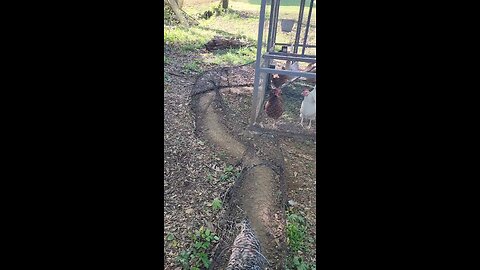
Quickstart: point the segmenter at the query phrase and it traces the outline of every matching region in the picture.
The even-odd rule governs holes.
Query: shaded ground
[[[191,56],[184,55],[177,57],[167,69],[181,74],[183,76],[171,76],[171,83],[167,83],[164,99],[164,143],[165,147],[164,158],[164,209],[165,269],[180,269],[176,258],[181,251],[187,249],[191,243],[191,236],[195,229],[205,226],[215,232],[217,228],[214,224],[222,213],[214,210],[208,205],[216,198],[221,198],[228,187],[232,185],[232,180],[224,181],[219,180],[225,167],[229,164],[222,160],[222,154],[207,142],[203,141],[194,134],[195,125],[193,116],[190,107],[190,98],[189,94],[195,78],[188,74],[184,75],[179,72],[184,63],[188,62]],[[173,240],[166,240],[169,234],[174,236]]]
[[[283,263],[289,254],[286,248],[285,219],[285,208],[287,200],[295,202],[286,210],[304,215],[309,225],[309,233],[313,242],[309,244],[309,252],[300,255],[315,263],[315,193],[316,187],[314,129],[307,131],[298,126],[298,112],[302,98],[299,89],[284,89],[284,97],[287,101],[286,112],[277,130],[258,130],[254,133],[245,131],[250,113],[253,69],[247,66],[242,74],[224,71],[223,89],[215,95],[216,101],[210,107],[209,117],[203,118],[213,130],[201,130],[195,118],[196,114],[191,108],[192,104],[191,91],[196,90],[194,86],[196,79],[203,71],[217,68],[219,61],[241,62],[251,57],[254,48],[241,49],[234,52],[223,52],[209,53],[202,48],[203,39],[209,39],[204,34],[222,34],[224,30],[249,34],[257,23],[253,12],[229,14],[248,21],[244,29],[226,29],[225,25],[231,25],[229,17],[220,17],[194,29],[190,32],[172,31],[171,39],[165,43],[165,59],[164,136],[164,175],[165,269],[183,269],[176,258],[180,253],[193,245],[192,236],[193,232],[203,226],[220,236],[220,241],[208,249],[209,257],[219,263],[209,269],[223,269],[222,264],[229,255],[229,246],[238,232],[235,224],[246,215],[251,217],[259,238],[271,240],[267,244],[263,244],[264,252],[272,263],[271,269],[285,269]],[[222,180],[229,165],[242,172],[237,176]],[[221,210],[212,210],[212,201],[217,198],[224,202]],[[226,143],[222,143],[227,137],[232,138]],[[254,169],[250,169],[257,164],[262,164]],[[266,128],[270,122],[265,121]]]
[[[226,126],[222,125],[221,115],[226,115],[218,99],[217,92],[206,92],[194,99],[194,110],[197,116],[197,129],[200,136],[205,137],[219,147],[225,149],[232,162],[241,162],[240,166],[245,168],[244,173],[237,181],[235,189],[230,193],[225,205],[227,213],[223,218],[235,224],[241,222],[245,216],[249,219],[262,247],[262,253],[269,261],[272,266],[266,269],[282,269],[285,251],[284,223],[283,203],[279,172],[274,172],[271,167],[256,155],[251,143],[244,144],[237,140],[235,135],[228,133]],[[228,261],[230,250],[220,254],[225,249],[232,245],[234,237],[238,231],[229,226],[223,229],[221,236],[221,246],[215,259],[213,269],[224,269]]]
[[[289,213],[299,214],[305,218],[308,226],[308,230],[305,247],[308,252],[299,251],[298,254],[290,254],[290,256],[298,255],[310,262],[316,262],[315,244],[316,240],[316,155],[315,126],[310,130],[303,129],[298,124],[298,119],[296,122],[289,119],[284,118],[278,129],[273,130],[265,129],[258,129],[258,135],[253,137],[255,148],[259,156],[266,160],[272,165],[280,170],[286,187],[282,189],[286,193],[283,199],[292,203],[290,204],[284,203]],[[242,124],[242,128],[246,128],[250,114],[251,106],[251,87],[244,87],[240,88],[228,88],[221,92],[227,106],[231,109],[230,115],[235,117],[235,121],[225,121],[224,124],[234,131],[239,122]],[[240,137],[245,136],[246,133],[239,132]],[[253,186],[251,190],[247,190],[247,194],[256,188]],[[281,198],[277,197],[277,202],[282,202]],[[272,241],[278,239],[274,237],[269,237]],[[293,88],[286,92],[294,92]],[[283,212],[281,216],[284,218],[285,214]],[[292,106],[296,111],[296,106]]]
[[[174,234],[174,240],[166,240],[166,260],[165,269],[181,269],[175,258],[191,244],[190,235],[202,225],[222,236],[225,244],[212,248],[212,257],[229,257],[228,250],[220,254],[234,238],[237,232],[235,225],[247,213],[262,213],[254,223],[257,228],[261,228],[263,224],[274,224],[258,230],[258,237],[264,239],[274,239],[264,246],[270,260],[278,265],[270,269],[282,269],[285,248],[284,213],[285,200],[293,200],[301,205],[308,221],[312,224],[311,231],[314,237],[315,219],[315,161],[313,141],[306,136],[293,139],[282,137],[280,133],[266,133],[253,135],[245,131],[248,122],[251,100],[251,87],[224,88],[216,94],[211,92],[205,96],[214,95],[220,98],[209,107],[212,111],[203,119],[217,128],[210,130],[209,137],[199,133],[194,114],[189,107],[193,104],[190,93],[198,73],[177,70],[195,56],[186,54],[175,54],[175,62],[166,69],[181,76],[172,76],[164,99],[165,127],[164,141],[165,145],[164,183],[165,191],[165,238],[170,234]],[[250,181],[243,185],[238,180],[235,188],[233,180],[225,182],[218,180],[225,167],[231,164],[244,171],[239,179],[272,179],[273,181],[260,182]],[[214,198],[222,198],[226,206],[220,211],[213,211],[209,206]],[[252,73],[231,80],[232,76],[225,72],[230,81],[226,83],[241,84],[241,80],[248,80]],[[267,165],[253,172],[246,169],[260,160]],[[244,161],[248,147],[257,156],[258,160],[248,159],[249,163]],[[228,136],[235,139],[227,144],[220,143]],[[283,200],[281,192],[276,194],[271,190],[287,190]],[[315,261],[314,252],[308,256]],[[222,134],[220,130],[227,130],[226,134]],[[258,197],[247,197],[257,193]],[[252,65],[245,68],[252,71]],[[217,110],[220,114],[215,114],[213,110]],[[205,99],[206,104],[212,100]],[[285,176],[281,182],[280,176]]]

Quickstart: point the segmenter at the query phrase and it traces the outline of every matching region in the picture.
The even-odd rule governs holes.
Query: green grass
[[[219,35],[234,37],[239,35],[224,33],[201,26],[193,26],[189,28],[179,27],[165,28],[164,35],[164,44],[171,47],[185,52],[198,50],[203,48],[206,43],[211,40],[214,36]],[[203,62],[210,63],[221,65],[239,65],[251,62],[255,60],[256,50],[255,46],[245,47],[236,49],[222,50],[215,51],[207,57],[201,56],[204,58]],[[185,67],[186,68],[193,71],[199,71],[198,63],[193,63]],[[170,61],[164,57],[165,63],[169,63]],[[253,44],[253,40],[249,42]]]
[[[248,41],[252,46],[229,50],[217,51],[207,56],[203,56],[203,62],[221,65],[239,65],[251,62],[255,60],[256,52],[256,41],[258,37],[258,25],[260,6],[260,0],[231,0],[230,5],[228,10],[219,16],[213,16],[208,19],[198,19],[199,25],[186,28],[182,27],[165,27],[164,36],[165,44],[175,47],[182,51],[194,51],[204,48],[204,44],[211,40],[214,36],[218,35],[228,37],[241,37]],[[219,2],[204,1],[194,0],[190,1],[186,0],[184,6],[184,10],[193,17],[197,17],[206,11],[215,9]],[[280,9],[280,19],[298,19],[299,4],[299,0],[283,0]],[[280,22],[277,34],[277,42],[284,43],[290,43],[294,41],[295,27],[291,33],[285,33],[280,30]],[[314,44],[316,37],[316,24],[315,19],[316,9],[314,4],[312,15],[311,29],[308,39],[308,44]],[[314,54],[314,49],[307,49],[306,54]],[[305,8],[305,21],[308,12]],[[267,19],[268,15],[269,7],[267,7]],[[266,36],[263,41],[266,42]]]
[[[187,28],[180,26],[174,27],[164,27],[164,44],[176,48],[184,50],[191,51],[199,49],[203,47],[205,43],[209,41],[214,35],[213,31],[208,31],[200,29],[192,29],[192,27]]]
[[[192,61],[184,65],[184,69],[194,72],[200,72],[202,71],[202,67],[201,69],[200,64],[202,63],[197,60]]]
[[[229,165],[224,168],[223,173],[220,177],[220,180],[223,181],[228,181],[228,180],[236,178],[240,176],[240,171],[236,169],[236,168],[231,165]]]
[[[212,209],[215,210],[220,210],[222,207],[222,201],[220,199],[216,198],[212,201]]]
[[[287,222],[287,230],[288,244],[290,249],[294,254],[301,250],[304,250],[305,246],[305,242],[307,233],[306,223],[303,217],[299,215],[293,213],[288,215]]]
[[[211,264],[211,260],[208,255],[208,251],[212,245],[214,243],[218,242],[219,238],[216,234],[208,229],[206,229],[202,226],[200,229],[196,230],[192,236],[193,245],[189,248],[180,252],[179,256],[177,257],[177,261],[182,265],[183,269],[188,270],[192,270],[209,269]]]
[[[225,64],[236,65],[240,65],[252,62],[255,60],[256,54],[256,48],[252,47],[245,47],[238,49],[231,49],[214,52],[213,55],[215,56],[211,62],[220,65]]]
[[[298,7],[300,3],[300,0],[282,0],[281,2],[281,6],[285,6],[292,7],[290,6]],[[260,6],[261,2],[261,0],[236,0],[233,2],[240,2],[247,3]],[[310,0],[306,0],[305,5],[306,6],[310,6]],[[315,2],[314,4],[314,8],[316,6]],[[268,1],[267,2],[268,4]]]
[[[307,229],[307,224],[305,218],[297,213],[290,212],[287,216],[287,242],[289,250],[287,261],[287,270],[315,270],[315,263],[310,263],[304,259],[302,255],[308,252],[310,239]]]

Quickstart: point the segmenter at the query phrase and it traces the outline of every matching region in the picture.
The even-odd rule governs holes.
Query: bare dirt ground
[[[195,112],[197,116],[197,127],[201,136],[206,138],[225,150],[230,157],[244,169],[244,174],[237,180],[235,189],[230,193],[225,205],[228,215],[222,217],[234,223],[239,223],[246,217],[250,220],[253,228],[262,247],[262,253],[270,263],[269,269],[282,269],[285,247],[285,242],[283,232],[284,216],[281,195],[282,195],[280,179],[279,175],[255,154],[250,143],[242,143],[234,137],[222,123],[222,116],[228,116],[224,107],[221,111],[222,104],[218,99],[219,92],[209,92],[201,94],[194,100]],[[221,235],[221,251],[233,244],[234,235],[238,231],[228,226]],[[224,269],[228,261],[229,252],[225,252],[222,258],[219,253],[214,262],[214,269]]]
[[[315,136],[316,128],[316,123],[313,124],[311,130],[304,129],[299,126],[298,119],[283,117],[277,129],[272,130],[268,128],[270,124],[267,119],[263,119],[265,129],[261,129],[264,133],[259,137],[255,137],[257,145],[261,145],[261,151],[259,148],[259,155],[263,158],[282,168],[282,176],[286,185],[285,189],[287,202],[286,204],[288,212],[300,214],[306,219],[308,226],[308,242],[307,244],[310,248],[307,254],[300,253],[299,255],[308,257],[308,261],[315,262],[316,258],[316,144]],[[246,128],[250,114],[251,106],[251,96],[252,88],[245,87],[241,88],[230,88],[222,91],[222,95],[228,107],[233,111],[231,114],[236,116],[236,121],[242,123],[244,128]],[[300,105],[298,91],[293,87],[283,91],[288,96],[284,99],[292,103],[297,102],[297,106],[289,104],[292,109],[289,114],[293,115]],[[234,129],[234,124],[225,122],[232,129]]]
[[[194,230],[204,226],[215,232],[217,228],[214,224],[222,212],[215,212],[208,205],[216,198],[220,198],[232,183],[231,181],[217,181],[227,164],[221,158],[221,154],[209,142],[203,141],[194,134],[195,126],[195,120],[190,107],[190,91],[195,78],[192,74],[181,74],[181,67],[190,60],[192,56],[185,55],[177,58],[174,64],[166,66],[166,70],[178,73],[183,76],[172,76],[172,82],[167,85],[168,89],[164,96],[164,144],[165,148],[164,157],[164,209],[165,269],[181,269],[176,259],[180,251],[185,250],[191,243],[191,236]],[[167,236],[171,234],[175,239],[167,241]]]
[[[286,250],[284,226],[286,201],[291,201],[290,208],[305,216],[309,225],[309,233],[312,237],[312,252],[305,254],[315,261],[315,193],[316,189],[315,156],[316,145],[312,135],[316,130],[305,131],[305,135],[290,136],[279,131],[299,128],[291,121],[285,121],[278,131],[266,132],[254,135],[246,131],[251,102],[251,88],[243,87],[226,89],[213,95],[220,95],[221,100],[210,107],[209,117],[203,117],[203,125],[214,129],[199,128],[198,111],[192,110],[194,103],[190,94],[196,78],[199,74],[184,72],[181,67],[196,57],[187,53],[180,55],[172,53],[173,63],[166,65],[166,71],[174,73],[166,86],[164,101],[164,138],[165,150],[164,157],[165,195],[164,199],[165,245],[165,269],[181,269],[175,257],[192,243],[190,235],[201,226],[207,227],[220,236],[223,244],[211,248],[212,257],[220,261],[220,257],[228,257],[228,251],[222,252],[233,239],[237,232],[234,225],[245,215],[261,217],[253,222],[268,258],[274,262],[270,269],[284,269],[282,265]],[[223,181],[218,180],[227,165],[234,165],[243,172],[237,180]],[[226,206],[220,211],[215,211],[210,207],[213,198],[222,198]],[[257,161],[266,165],[255,170],[246,170]],[[249,181],[247,179],[262,179],[267,181]],[[225,145],[225,140],[229,135],[231,139]],[[212,269],[222,269],[219,265]],[[246,158],[254,156],[259,159]]]

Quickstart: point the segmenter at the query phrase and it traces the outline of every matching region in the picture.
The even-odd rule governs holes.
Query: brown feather
[[[267,115],[268,116],[274,119],[278,119],[282,115],[284,110],[283,107],[283,99],[280,95],[278,96],[274,94],[275,89],[270,92],[270,95],[269,99],[266,103],[264,108]]]
[[[287,75],[277,74],[273,74],[272,77],[271,82],[272,80],[272,86],[273,84],[274,88],[279,88],[285,83],[288,81],[288,77]],[[283,68],[282,66],[282,70],[285,70],[284,66]]]

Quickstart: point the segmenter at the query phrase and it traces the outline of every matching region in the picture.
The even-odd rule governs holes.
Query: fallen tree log
[[[234,48],[238,48],[249,45],[246,43],[240,40],[233,38],[227,38],[219,36],[215,36],[212,40],[205,44],[206,49],[209,51],[227,49]]]

